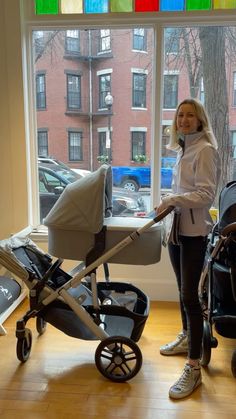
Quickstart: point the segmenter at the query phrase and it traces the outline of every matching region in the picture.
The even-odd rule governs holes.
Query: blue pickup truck
[[[113,176],[113,182],[114,186],[119,186],[131,191],[137,191],[141,188],[150,187],[151,174],[149,166],[138,166],[134,167],[130,166],[112,166]],[[170,189],[172,181],[172,172],[175,161],[175,157],[163,157],[161,160],[161,189]]]

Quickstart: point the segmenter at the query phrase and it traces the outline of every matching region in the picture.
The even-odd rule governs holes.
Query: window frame
[[[229,9],[220,14],[217,10],[208,11],[204,11],[157,13],[124,13],[120,14],[114,13],[109,14],[109,25],[107,21],[108,14],[91,15],[87,14],[76,15],[76,26],[84,28],[116,28],[118,25],[120,28],[141,27],[154,28],[154,50],[153,85],[151,96],[153,107],[152,111],[154,116],[152,123],[152,132],[151,136],[152,140],[151,178],[152,182],[151,197],[151,205],[159,202],[160,194],[160,170],[155,169],[160,168],[161,154],[161,145],[159,142],[162,135],[163,88],[164,66],[164,29],[169,27],[198,26],[204,25],[213,26],[218,26],[235,25],[235,20],[236,12]],[[33,2],[30,0],[20,0],[22,24],[23,65],[24,85],[24,89],[26,108],[26,132],[28,161],[28,184],[31,195],[29,193],[29,224],[34,225],[38,225],[38,205],[37,192],[38,188],[37,179],[37,172],[35,168],[37,131],[34,106],[35,102],[35,91],[32,80],[34,80],[32,48],[32,30],[45,30],[58,28],[62,30],[73,28],[75,25],[75,15],[42,16],[35,16]]]
[[[146,84],[147,75],[145,71],[137,71],[133,70],[132,73],[132,108],[142,109],[146,109],[147,98],[146,95]]]
[[[44,71],[38,71],[36,75],[36,82],[35,80],[36,88],[35,86],[36,92],[36,109],[37,111],[41,110],[45,110],[47,106],[46,93],[46,72]],[[43,83],[40,82],[41,78],[43,81]]]
[[[78,162],[83,160],[83,138],[82,131],[80,130],[68,129],[68,154],[69,162]],[[70,141],[74,138],[71,138],[73,134],[77,134],[79,135],[78,138],[80,142],[79,148],[80,152],[79,154],[80,154],[79,158],[71,158],[72,144],[70,144]],[[76,139],[75,137],[74,140]]]
[[[70,112],[82,110],[81,109],[82,105],[81,100],[81,76],[80,74],[76,74],[72,71],[66,71],[66,80],[67,104],[67,111],[72,111]],[[71,83],[72,88],[76,87],[79,89],[75,90],[77,89],[71,89],[71,91],[69,87]],[[76,101],[78,106],[74,105],[73,107],[73,103],[76,103]],[[72,82],[70,83],[70,77]]]

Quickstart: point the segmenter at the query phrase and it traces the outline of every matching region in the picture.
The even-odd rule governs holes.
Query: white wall
[[[27,200],[26,159],[25,130],[24,119],[23,90],[21,60],[21,44],[20,25],[19,0],[1,0],[0,27],[0,120],[0,183],[0,239],[26,227],[28,218],[27,209],[28,205]]]

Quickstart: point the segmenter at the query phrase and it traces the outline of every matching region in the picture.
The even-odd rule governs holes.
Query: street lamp
[[[110,92],[108,92],[104,99],[105,101],[106,106],[108,109],[108,130],[106,133],[106,148],[108,152],[108,163],[110,163],[111,157],[111,114],[113,102],[113,97]]]

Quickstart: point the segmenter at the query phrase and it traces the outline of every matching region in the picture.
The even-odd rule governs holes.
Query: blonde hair
[[[179,148],[177,126],[177,118],[180,107],[184,104],[188,104],[192,105],[195,110],[197,119],[200,123],[198,131],[203,133],[209,142],[217,149],[218,147],[216,139],[213,132],[209,118],[202,103],[198,100],[193,98],[188,98],[180,102],[176,110],[174,118],[172,123],[170,141],[166,148],[173,150],[178,150]]]

